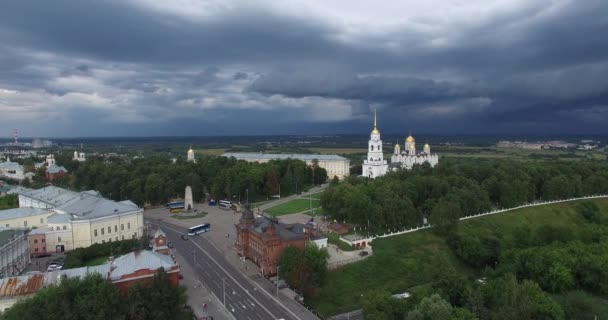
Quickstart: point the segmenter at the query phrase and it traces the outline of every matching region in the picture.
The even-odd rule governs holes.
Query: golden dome
[[[406,143],[414,143],[415,141],[415,140],[411,135],[411,134],[406,138],[405,142],[406,140]]]
[[[380,134],[379,130],[377,128],[376,114],[376,110],[374,110],[374,128],[371,133],[371,134],[378,135]]]

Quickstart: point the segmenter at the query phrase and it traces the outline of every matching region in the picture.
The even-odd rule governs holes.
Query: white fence
[[[523,205],[516,207],[505,209],[500,209],[474,215],[463,217],[458,220],[466,220],[479,217],[501,213],[512,211],[519,209],[550,204],[558,203],[581,200],[599,198],[608,198],[608,195],[594,195],[592,196],[587,196],[575,198],[561,200],[545,201],[541,201]],[[340,240],[354,247],[364,247],[368,245],[372,240],[379,238],[383,238],[414,232],[424,229],[430,228],[432,226],[430,225],[416,227],[409,229],[405,229],[401,231],[392,232],[381,235],[377,235],[363,239],[359,239],[352,241],[340,237]]]

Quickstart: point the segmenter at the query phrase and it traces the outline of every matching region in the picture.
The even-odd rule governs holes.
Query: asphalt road
[[[173,250],[177,250],[196,271],[200,279],[215,295],[223,303],[225,296],[225,305],[231,315],[238,320],[270,320],[274,319],[299,320],[295,315],[291,313],[261,289],[252,283],[226,260],[221,252],[216,249],[206,237],[204,233],[196,236],[192,236],[186,241],[179,237],[185,233],[185,229],[162,221],[147,219],[145,223],[160,226],[174,246]]]

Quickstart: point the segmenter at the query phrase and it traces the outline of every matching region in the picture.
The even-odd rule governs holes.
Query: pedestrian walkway
[[[192,309],[195,315],[199,319],[204,319],[211,316],[215,320],[235,320],[232,316],[227,314],[221,303],[205,285],[204,283],[197,278],[193,269],[177,251],[173,251],[174,254],[180,266],[181,273],[184,279],[180,281],[180,285],[184,286],[187,291],[188,299],[187,303]]]
[[[250,276],[251,280],[260,287],[269,295],[276,299],[288,309],[292,311],[299,319],[304,320],[319,320],[319,317],[312,313],[315,310],[310,310],[295,300],[293,296],[287,293],[292,290],[287,288],[279,290],[279,293],[277,297],[276,291],[277,289],[270,281],[259,274],[257,274]]]

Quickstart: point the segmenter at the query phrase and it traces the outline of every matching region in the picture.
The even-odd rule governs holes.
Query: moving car
[[[189,237],[186,235],[181,235],[181,239],[184,240],[189,240]]]

